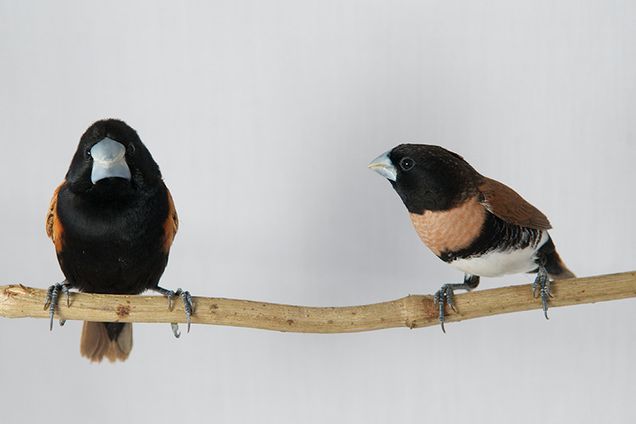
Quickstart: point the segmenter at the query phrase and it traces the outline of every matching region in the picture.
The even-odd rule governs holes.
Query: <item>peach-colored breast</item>
[[[417,233],[423,242],[438,256],[443,252],[460,250],[467,247],[479,236],[486,214],[484,207],[478,202],[477,197],[473,197],[462,204],[448,211],[426,211],[423,215],[411,213],[410,216]]]

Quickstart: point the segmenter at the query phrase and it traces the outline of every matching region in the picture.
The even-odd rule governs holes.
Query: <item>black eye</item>
[[[91,160],[91,151],[92,150],[89,149],[85,150],[85,159],[89,160],[90,158]]]
[[[415,164],[414,160],[408,157],[405,157],[400,160],[400,166],[403,171],[408,171],[413,168]]]
[[[129,155],[133,155],[135,152],[135,146],[133,144],[129,144],[127,147],[127,154]]]

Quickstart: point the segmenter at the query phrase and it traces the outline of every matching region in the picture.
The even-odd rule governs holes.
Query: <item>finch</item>
[[[406,206],[418,236],[429,249],[442,260],[465,274],[463,284],[444,284],[434,297],[439,307],[439,319],[444,332],[445,304],[454,309],[453,296],[456,289],[472,290],[478,286],[481,277],[493,277],[517,273],[537,273],[532,286],[535,297],[540,295],[544,313],[547,320],[548,301],[550,297],[550,279],[574,278],[574,274],[563,263],[548,232],[551,226],[546,216],[509,187],[493,179],[481,175],[459,155],[438,146],[414,144],[401,144],[376,158],[369,164],[369,168],[387,178]]]
[[[158,166],[136,132],[123,121],[108,119],[95,122],[83,133],[64,180],[55,191],[46,216],[46,232],[54,244],[58,261],[65,278],[63,282],[49,287],[45,308],[49,308],[51,328],[60,293],[64,293],[69,304],[69,289],[76,289],[82,292],[108,294],[138,294],[148,290],[154,290],[168,297],[171,309],[174,297],[179,296],[183,299],[189,329],[193,303],[189,292],[179,289],[175,291],[163,289],[157,285],[167,264],[171,246],[178,228],[178,218],[171,194],[164,183]],[[99,362],[105,357],[111,361],[127,359],[132,349],[132,323],[119,323],[84,322],[79,351],[91,361]],[[179,337],[177,324],[172,324],[174,335]]]

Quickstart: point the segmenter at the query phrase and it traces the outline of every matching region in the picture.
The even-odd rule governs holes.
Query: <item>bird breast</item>
[[[449,210],[443,211],[426,211],[422,214],[411,213],[410,217],[417,233],[424,244],[438,256],[445,252],[455,252],[467,248],[480,234],[486,218],[486,211],[476,196]]]

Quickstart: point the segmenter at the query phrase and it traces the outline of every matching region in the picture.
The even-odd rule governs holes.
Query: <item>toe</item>
[[[182,299],[183,299],[185,315],[186,315],[187,329],[188,334],[190,332],[191,322],[191,317],[193,310],[192,296],[191,295],[188,291],[183,291],[181,294]]]
[[[166,295],[168,299],[168,307],[169,311],[172,311],[174,308],[174,301],[175,295],[176,295],[174,291],[170,290]]]
[[[173,334],[176,337],[174,338],[179,338],[181,334],[179,330],[178,324],[176,323],[171,323],[171,327]]]

